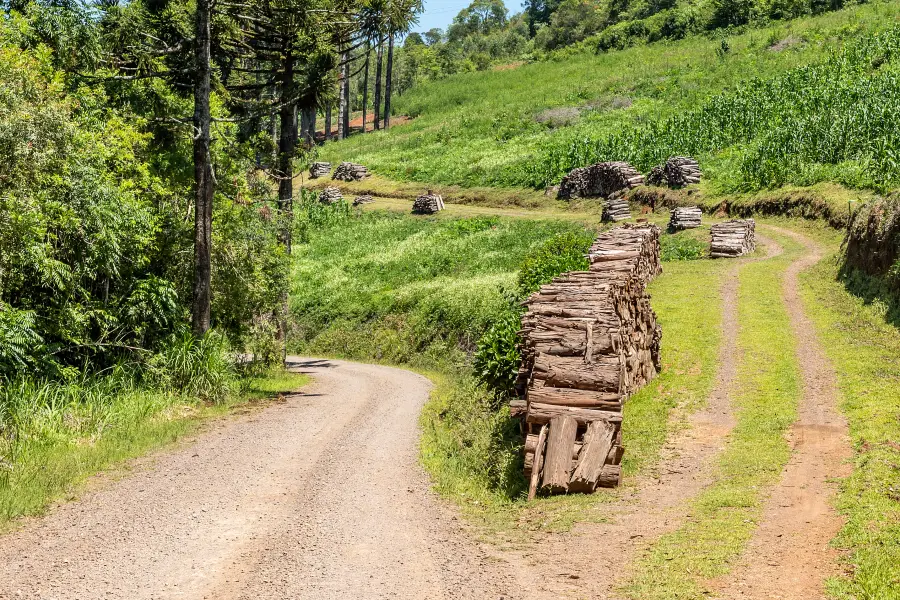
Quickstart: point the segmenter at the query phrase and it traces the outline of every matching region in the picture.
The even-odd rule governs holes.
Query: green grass
[[[791,454],[784,434],[795,418],[800,392],[799,369],[793,349],[795,345],[788,316],[781,296],[783,271],[798,252],[799,246],[790,240],[778,237],[778,241],[785,249],[783,256],[743,267],[740,275],[738,315],[740,326],[738,345],[741,356],[733,399],[737,422],[725,449],[717,460],[713,484],[692,501],[690,517],[679,529],[660,538],[638,562],[632,578],[624,587],[629,597],[644,600],[663,600],[707,597],[704,580],[724,574],[750,538],[760,514],[765,487],[774,484]]]
[[[124,461],[174,442],[198,429],[206,419],[227,414],[232,408],[272,396],[276,392],[297,389],[307,382],[307,376],[277,371],[244,382],[243,389],[217,404],[201,402],[195,397],[125,385],[108,386],[102,383],[64,384],[20,382],[20,398],[60,398],[68,401],[43,404],[34,401],[31,409],[18,411],[16,437],[0,440],[0,529],[13,524],[18,517],[40,514],[53,501],[74,499],[87,479],[99,472],[120,467]]]
[[[728,38],[731,51],[722,58],[716,53],[720,40],[701,36],[672,43],[666,42],[597,55],[581,54],[513,69],[461,75],[416,87],[395,102],[398,111],[416,117],[412,122],[383,133],[355,137],[323,147],[322,156],[329,160],[352,160],[369,165],[376,173],[393,179],[468,186],[506,186],[537,185],[559,175],[561,164],[546,170],[540,163],[554,152],[561,152],[570,164],[593,161],[591,144],[633,126],[642,128],[699,106],[708,98],[753,77],[769,79],[794,68],[823,60],[843,41],[890,27],[900,13],[900,3],[880,2],[786,23],[778,23]],[[572,125],[551,129],[536,120],[547,109],[573,106],[582,108],[581,118]],[[802,41],[782,51],[768,50],[770,45],[791,35]],[[735,157],[726,152],[709,165],[712,171]],[[584,157],[577,152],[584,142]]]
[[[841,410],[847,417],[855,453],[853,474],[842,483],[837,505],[847,522],[833,544],[849,551],[850,576],[830,581],[829,590],[835,598],[861,600],[895,600],[900,598],[900,392],[900,330],[885,322],[886,306],[877,303],[868,304],[848,293],[837,279],[837,261],[832,256],[801,276],[801,291],[806,310],[815,324],[826,352],[835,365],[842,397]]]

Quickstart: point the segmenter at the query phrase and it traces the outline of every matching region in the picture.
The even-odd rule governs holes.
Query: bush
[[[541,285],[548,283],[559,274],[569,271],[587,269],[589,265],[586,255],[593,241],[593,234],[587,231],[576,233],[566,233],[557,235],[524,259],[518,279],[519,294],[523,297],[539,289]]]
[[[152,382],[159,388],[210,402],[223,402],[236,388],[236,374],[234,361],[227,355],[227,345],[224,337],[213,330],[200,339],[188,332],[172,335],[160,353],[152,358],[150,364]]]

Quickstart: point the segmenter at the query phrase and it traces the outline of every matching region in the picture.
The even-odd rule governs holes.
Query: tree
[[[381,129],[381,115],[382,87],[382,71],[384,43],[383,36],[378,39],[377,45],[376,62],[376,77],[374,87],[374,122],[373,126],[375,130]]]
[[[444,36],[443,31],[439,28],[433,28],[423,34],[423,37],[426,44],[430,46],[433,46],[442,42]]]
[[[386,68],[385,85],[384,129],[390,128],[390,121],[391,84],[393,65],[394,40],[396,36],[406,34],[418,21],[418,15],[423,9],[422,0],[392,0],[387,9],[386,18],[388,45],[387,64]]]
[[[210,154],[211,139],[210,135],[211,119],[210,103],[211,75],[210,47],[211,43],[211,0],[197,0],[195,17],[194,112],[193,120],[194,130],[194,141],[193,145],[195,194],[194,215],[194,277],[192,311],[192,329],[196,336],[203,336],[211,325],[211,261],[212,239],[212,212],[215,183]]]
[[[502,0],[474,0],[470,5],[458,13],[448,30],[448,40],[452,42],[459,41],[473,34],[487,35],[505,26],[507,22],[507,10]]]

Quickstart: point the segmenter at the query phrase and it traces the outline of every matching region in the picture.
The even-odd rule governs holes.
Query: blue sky
[[[460,11],[471,3],[471,0],[424,0],[424,12],[420,15],[419,22],[415,29],[417,31],[424,32],[436,27],[444,29],[451,23],[453,19]]]

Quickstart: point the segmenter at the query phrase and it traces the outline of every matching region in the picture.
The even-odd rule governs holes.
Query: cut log
[[[328,204],[332,204],[343,199],[343,196],[340,190],[336,187],[328,186],[321,191],[318,198],[321,203]]]
[[[426,194],[418,196],[414,201],[412,211],[415,214],[434,214],[444,209],[445,207],[442,197],[436,194],[432,194],[430,190]]]
[[[589,424],[586,431],[576,467],[571,477],[570,484],[570,491],[591,493],[596,488],[614,441],[616,430],[615,425],[609,422],[596,421]]]
[[[540,484],[541,489],[553,494],[567,492],[572,464],[572,451],[578,428],[578,422],[570,416],[560,416],[552,419],[549,425],[549,431]]]
[[[692,228],[700,227],[702,214],[700,207],[677,207],[671,213],[668,225],[668,230],[672,232]]]
[[[597,197],[608,198],[616,194],[621,193],[644,182],[644,178],[636,169],[626,162],[605,162],[574,169],[562,179],[556,196],[561,199],[584,198]]]
[[[362,165],[349,162],[341,162],[335,170],[335,171],[331,178],[335,180],[352,181],[359,181],[370,176],[368,169]]]
[[[541,429],[535,449],[534,457],[528,496],[528,500],[534,500],[540,480],[540,476],[547,434],[548,426],[544,425]]]
[[[330,162],[323,162],[313,162],[310,167],[310,178],[314,179],[326,176],[331,170],[332,166]]]

